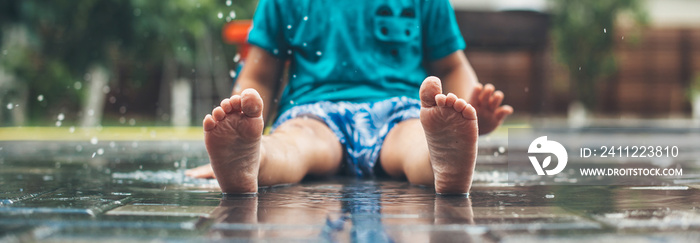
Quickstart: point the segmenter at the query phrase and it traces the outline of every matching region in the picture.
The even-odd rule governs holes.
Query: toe
[[[435,104],[440,107],[444,107],[446,104],[446,102],[447,96],[443,94],[437,94],[434,98]],[[429,106],[425,106],[423,107],[427,107]]]
[[[455,102],[453,107],[456,112],[462,112],[467,106],[467,102],[465,100],[461,99],[457,99],[457,101]]]
[[[209,131],[213,130],[216,126],[216,122],[214,120],[211,115],[206,115],[203,121],[203,126],[205,131]]]
[[[239,95],[233,95],[229,100],[229,102],[232,108],[232,111],[230,112],[241,112],[241,96]]]
[[[215,121],[221,121],[225,118],[226,114],[222,108],[221,107],[217,107],[212,111],[212,115]]]
[[[448,107],[453,107],[458,98],[455,94],[451,93],[448,93],[446,97],[446,101],[445,105]]]
[[[225,99],[221,101],[220,106],[224,111],[226,113],[231,113],[233,108],[231,105],[230,100],[231,99]]]
[[[477,118],[476,111],[473,106],[469,105],[471,104],[466,104],[466,106],[464,110],[462,111],[462,115],[465,119],[472,120],[476,120]]]
[[[437,77],[431,76],[425,79],[422,84],[419,91],[421,102],[422,107],[431,107],[437,105],[436,98],[437,95],[442,93],[441,82]]]
[[[263,107],[263,103],[262,99],[257,91],[253,89],[247,89],[242,92],[241,97],[241,109],[246,116],[251,117],[258,117],[262,116]]]

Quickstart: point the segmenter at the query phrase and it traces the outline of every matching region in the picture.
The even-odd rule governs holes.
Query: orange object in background
[[[247,41],[249,32],[252,26],[252,20],[235,20],[226,24],[223,29],[222,34],[225,43],[230,44],[238,45],[240,48],[239,52],[242,59],[245,59],[247,55],[249,49],[249,45]]]

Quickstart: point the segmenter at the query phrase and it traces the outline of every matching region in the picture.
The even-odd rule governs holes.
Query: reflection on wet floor
[[[192,179],[183,176],[183,169],[205,161],[201,150],[193,149],[191,154],[162,152],[174,150],[166,148],[159,150],[158,144],[144,144],[152,150],[124,151],[118,154],[105,153],[102,158],[67,156],[41,160],[32,156],[20,157],[0,156],[0,241],[30,241],[39,240],[81,242],[92,242],[100,240],[129,241],[203,241],[260,239],[276,241],[385,242],[454,242],[475,241],[532,242],[572,240],[599,241],[698,241],[700,225],[700,194],[693,183],[677,184],[672,181],[662,185],[644,186],[561,186],[543,185],[514,186],[492,181],[503,168],[497,163],[484,163],[478,167],[477,178],[470,198],[436,196],[432,189],[392,180],[359,180],[343,177],[320,180],[307,180],[300,184],[263,188],[257,196],[222,196],[213,180]],[[700,177],[692,167],[687,167],[684,181]],[[182,166],[183,156],[194,163]],[[131,144],[115,145],[115,151]]]

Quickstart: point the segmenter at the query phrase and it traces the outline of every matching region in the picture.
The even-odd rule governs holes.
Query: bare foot
[[[263,102],[258,92],[252,89],[246,89],[240,95],[235,95],[228,99],[224,99],[219,106],[212,111],[212,115],[207,115],[203,122],[205,134],[205,145],[210,158],[212,168],[223,193],[256,193],[258,188],[258,176],[261,156],[260,147],[264,122],[262,118]]]
[[[464,100],[458,98],[453,94],[443,95],[440,80],[435,77],[428,77],[423,82],[420,89],[421,108],[420,120],[426,135],[430,154],[430,160],[434,176],[435,191],[439,194],[457,194],[466,193],[470,190],[477,152],[478,125],[475,109]]]
[[[215,178],[215,177],[211,164],[207,164],[194,168],[190,169],[186,171],[185,170],[185,175],[190,177],[197,178],[210,179]]]

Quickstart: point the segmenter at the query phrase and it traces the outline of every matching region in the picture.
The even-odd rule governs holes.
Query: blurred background
[[[203,117],[223,98],[229,96],[244,53],[239,30],[247,28],[258,0],[184,0],[162,1],[134,0],[82,0],[76,1],[0,0],[0,126],[199,126]],[[468,46],[465,51],[482,83],[493,83],[506,94],[505,102],[516,108],[515,121],[528,122],[535,119],[590,120],[650,119],[672,121],[691,121],[700,119],[700,13],[700,0],[526,0],[452,0],[460,27]]]

